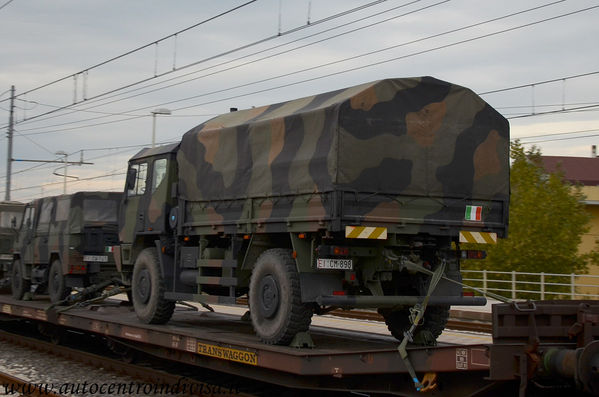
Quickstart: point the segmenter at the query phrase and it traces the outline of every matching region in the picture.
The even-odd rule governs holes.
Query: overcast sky
[[[93,190],[122,190],[126,160],[141,148],[124,146],[150,145],[153,109],[168,108],[173,114],[156,117],[157,142],[177,141],[190,128],[233,107],[244,108],[269,104],[390,77],[431,76],[471,88],[510,120],[512,138],[523,138],[524,142],[537,142],[545,155],[590,156],[591,144],[599,144],[599,14],[598,1],[582,0],[553,1],[407,0],[368,1],[328,0],[258,0],[245,5],[246,1],[52,0],[0,0],[0,36],[2,40],[0,63],[0,193],[4,199],[10,86],[17,87],[14,159],[60,159],[56,152],[69,152],[69,160],[79,160],[81,149],[90,165],[69,168],[68,173],[81,179],[69,181],[68,191]],[[18,162],[13,163],[13,199],[25,201],[62,192],[62,178],[52,174],[58,166]],[[149,44],[146,48],[102,65],[108,60]],[[175,33],[202,22],[207,21],[174,37]],[[488,92],[524,86],[494,93]]]

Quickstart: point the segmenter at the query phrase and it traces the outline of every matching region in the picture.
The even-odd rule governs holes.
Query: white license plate
[[[350,259],[338,259],[319,258],[317,261],[317,269],[326,269],[347,270],[353,270],[353,261]]]
[[[84,255],[83,260],[83,261],[88,262],[104,262],[104,263],[108,262],[108,256],[104,255]]]

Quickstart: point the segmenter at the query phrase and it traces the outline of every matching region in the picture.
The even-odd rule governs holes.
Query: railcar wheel
[[[300,282],[295,262],[291,255],[291,251],[286,249],[270,249],[260,255],[252,272],[249,291],[249,303],[251,320],[256,333],[264,343],[285,345],[289,344],[297,333],[307,331],[311,322],[312,312],[311,308],[301,302]]]
[[[49,271],[48,278],[48,292],[50,299],[52,303],[57,303],[65,299],[71,292],[71,288],[65,286],[65,280],[62,269],[61,261],[57,259],[53,261]]]
[[[132,280],[132,287],[131,292],[134,308],[138,318],[144,323],[153,324],[163,324],[169,321],[174,311],[175,306],[175,302],[165,299],[165,284],[159,266],[159,259],[155,248],[146,248],[139,254],[134,265]]]
[[[416,328],[415,332],[416,336],[420,332],[428,330],[435,340],[440,336],[446,325],[449,315],[450,306],[428,306],[425,312],[422,325]],[[411,324],[409,318],[409,309],[400,309],[398,310],[379,310],[379,312],[384,318],[389,330],[394,337],[401,341],[404,336],[404,332],[410,328]]]
[[[19,260],[14,260],[12,265],[11,274],[11,294],[13,299],[17,300],[21,300],[26,292],[30,290],[31,285],[30,280],[23,279],[23,270]]]

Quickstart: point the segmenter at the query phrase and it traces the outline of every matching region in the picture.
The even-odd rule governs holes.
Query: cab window
[[[140,163],[138,164],[132,164],[130,168],[136,170],[136,175],[135,182],[133,188],[128,190],[128,196],[144,195],[146,188],[147,167],[147,163]]]
[[[163,159],[159,159],[154,161],[153,167],[152,184],[152,195],[164,179],[166,175],[167,167],[167,159],[165,158]]]
[[[23,223],[21,227],[24,230],[31,230],[33,226],[33,222],[35,214],[35,208],[31,206],[28,206],[25,211],[25,213],[23,219]]]
[[[45,200],[42,204],[40,212],[39,219],[37,227],[37,233],[46,233],[48,232],[54,206],[54,200]]]
[[[22,212],[12,211],[5,211],[0,214],[0,227],[5,228],[16,228],[21,222],[21,218],[23,214]]]
[[[63,199],[59,199],[57,205],[56,213],[55,218],[56,222],[66,221],[68,218],[70,206],[70,200],[71,202],[70,196],[69,198]]]

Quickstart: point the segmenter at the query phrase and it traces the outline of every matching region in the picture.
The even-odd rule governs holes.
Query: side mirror
[[[127,172],[126,183],[126,189],[127,191],[135,189],[135,185],[137,173],[137,169],[133,168],[129,168]]]
[[[14,229],[16,229],[17,225],[17,222],[16,217],[13,216],[11,219],[11,227]]]

